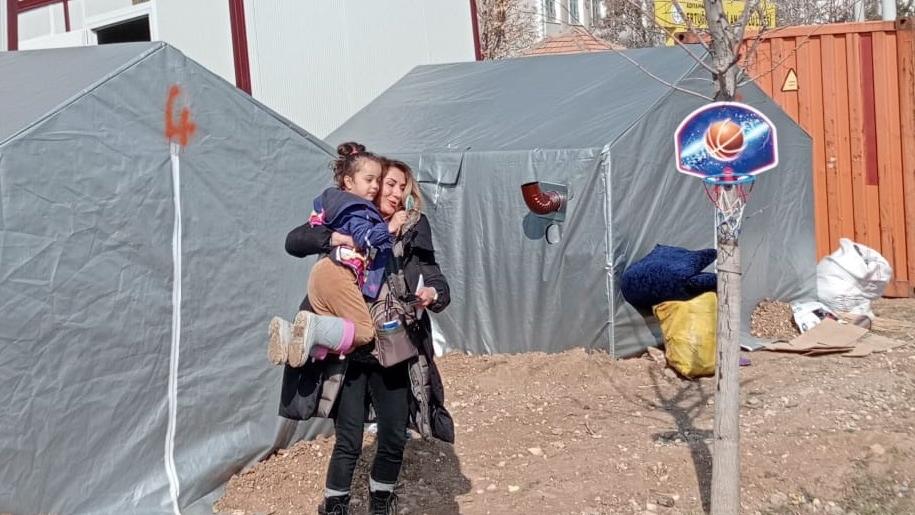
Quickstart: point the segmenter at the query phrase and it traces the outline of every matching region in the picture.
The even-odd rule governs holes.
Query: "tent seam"
[[[172,196],[174,211],[172,247],[173,268],[172,291],[172,324],[167,391],[168,412],[164,459],[173,511],[175,515],[180,515],[179,499],[180,495],[180,478],[177,472],[175,453],[175,438],[177,430],[178,390],[178,377],[180,358],[182,290],[182,226],[179,145],[173,141],[170,145],[170,156],[172,187]]]
[[[604,174],[604,180],[607,198],[607,211],[604,216],[607,224],[607,245],[605,266],[607,274],[607,290],[609,313],[609,321],[610,353],[613,358],[617,360],[615,332],[615,319],[614,270],[612,248],[613,241],[612,230],[612,210],[611,169],[611,150],[614,145],[631,130],[642,122],[646,116],[670,97],[676,89],[668,88],[669,89],[632,121],[633,122],[603,147],[606,152],[606,168]],[[673,83],[676,84],[681,82],[696,70],[700,63],[695,63]]]
[[[608,322],[609,350],[612,358],[616,359],[615,340],[615,306],[613,286],[613,256],[612,245],[613,241],[612,232],[612,199],[610,165],[610,145],[603,147],[602,156],[605,161],[603,172],[606,198],[606,206],[604,213],[606,226],[605,237],[605,259],[606,287],[608,303]]]

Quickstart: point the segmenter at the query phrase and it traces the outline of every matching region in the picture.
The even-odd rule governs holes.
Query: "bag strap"
[[[393,256],[389,263],[389,268],[386,279],[388,286],[395,298],[400,299],[405,297],[407,293],[406,283],[404,275],[402,259],[404,252],[404,241],[402,237],[398,237],[393,248]]]
[[[408,293],[402,259],[404,255],[406,242],[404,236],[408,231],[414,227],[421,217],[417,210],[411,210],[408,214],[408,218],[392,248],[392,258],[388,263],[388,268],[386,276],[386,282],[388,293],[384,300],[384,309],[388,312],[394,312],[398,315],[404,317],[409,324],[415,321],[412,311],[400,300],[406,298]]]

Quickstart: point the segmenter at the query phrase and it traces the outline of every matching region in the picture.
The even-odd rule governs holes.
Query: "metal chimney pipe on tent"
[[[555,190],[547,191],[543,189],[539,181],[525,183],[521,187],[522,193],[525,203],[530,211],[537,215],[547,215],[562,211],[566,205],[567,199],[567,195]]]

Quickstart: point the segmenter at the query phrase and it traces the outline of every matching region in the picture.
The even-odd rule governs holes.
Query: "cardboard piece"
[[[834,354],[843,354],[853,350],[857,347],[836,347],[834,348],[815,349],[804,352],[802,355],[810,357],[814,357],[823,355]]]
[[[847,357],[863,357],[873,353],[881,353],[894,348],[904,345],[904,342],[872,333],[867,335],[859,341],[857,346],[852,350],[842,356]]]
[[[906,333],[915,334],[915,323],[887,318],[881,317],[875,317],[872,322],[872,330],[888,331],[898,333]]]
[[[875,353],[881,352],[904,345],[905,342],[871,333],[866,329],[852,324],[844,324],[827,318],[807,332],[787,342],[777,342],[767,345],[765,350],[796,353],[811,357],[832,354],[841,354],[847,357],[862,357]]]
[[[828,318],[811,329],[788,342],[777,342],[767,346],[767,350],[804,353],[815,350],[819,351],[828,350],[835,352],[843,350],[848,351],[855,347],[855,342],[868,333],[866,329],[848,324],[843,324]]]

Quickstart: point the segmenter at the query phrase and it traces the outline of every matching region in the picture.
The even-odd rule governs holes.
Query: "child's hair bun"
[[[354,142],[347,142],[340,144],[337,148],[337,152],[340,157],[349,157],[357,155],[365,152],[366,148],[364,145]]]

